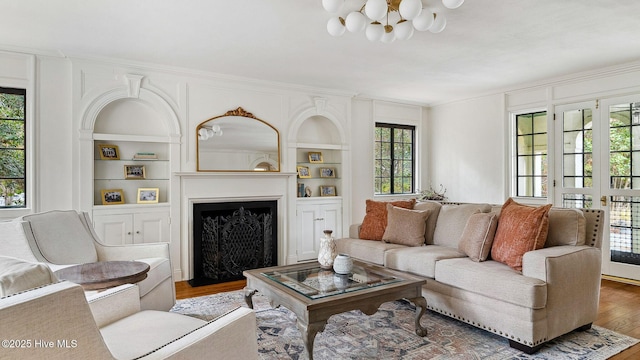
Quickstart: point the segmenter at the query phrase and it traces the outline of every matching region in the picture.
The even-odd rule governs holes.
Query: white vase
[[[336,245],[334,239],[331,234],[332,234],[332,230],[324,230],[324,236],[320,240],[320,247],[318,255],[318,261],[321,268],[326,269],[331,269],[333,265],[334,260],[337,255]]]
[[[353,267],[353,261],[350,256],[349,256],[345,254],[338,254],[334,260],[333,265],[334,272],[338,274],[349,274],[351,271]]]

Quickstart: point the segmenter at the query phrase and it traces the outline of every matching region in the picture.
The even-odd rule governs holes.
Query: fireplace
[[[193,279],[189,280],[190,285],[199,286],[243,279],[242,271],[277,265],[277,201],[249,201],[241,202],[200,203],[193,204],[193,254],[194,274]]]

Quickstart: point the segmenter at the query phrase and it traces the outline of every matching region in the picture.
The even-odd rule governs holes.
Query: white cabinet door
[[[341,200],[307,200],[303,202],[299,202],[297,208],[297,251],[298,261],[305,261],[317,259],[320,244],[320,240],[324,235],[324,230],[333,230],[334,234],[342,234],[342,208]]]
[[[133,214],[133,243],[139,243],[166,242],[170,241],[169,232],[169,212],[150,212],[148,213],[139,213]]]
[[[109,245],[120,245],[133,243],[132,233],[133,231],[133,221],[131,214],[116,214],[112,215],[95,215],[93,220],[96,233],[102,242]]]

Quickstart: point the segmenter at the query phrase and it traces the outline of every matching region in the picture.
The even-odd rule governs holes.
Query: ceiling
[[[389,44],[369,42],[363,33],[347,33],[337,39],[326,32],[326,23],[331,15],[324,11],[319,0],[49,0],[0,0],[0,48],[11,50],[34,49],[70,56],[122,59],[238,77],[337,90],[356,95],[424,104],[435,104],[514,88],[520,84],[537,82],[554,77],[640,60],[640,0],[468,0],[457,10],[445,9],[439,0],[423,0],[426,5],[445,15],[448,25],[442,33],[416,32],[412,39]],[[354,6],[358,0],[346,0],[348,6]]]

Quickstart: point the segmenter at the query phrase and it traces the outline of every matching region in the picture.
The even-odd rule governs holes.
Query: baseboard
[[[602,279],[618,282],[634,285],[640,286],[640,281],[638,280],[625,278],[608,275],[601,275]]]

